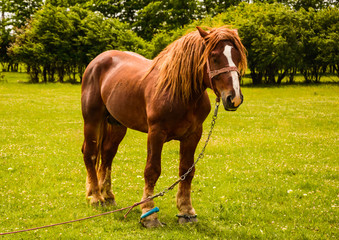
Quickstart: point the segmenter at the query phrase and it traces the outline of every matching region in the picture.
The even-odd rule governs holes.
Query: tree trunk
[[[255,69],[251,69],[251,74],[252,82],[254,85],[261,84],[262,82],[262,78],[263,76],[262,72],[259,71],[257,74],[255,71]]]
[[[296,68],[292,68],[292,69],[289,73],[289,83],[293,83],[294,81],[294,77],[296,73]]]
[[[84,67],[80,65],[78,68],[79,77],[80,79],[79,78],[81,84],[82,82],[82,78],[84,71]]]
[[[46,83],[47,83],[47,67],[45,66],[43,66],[43,82]]]
[[[32,83],[38,83],[39,81],[39,67],[33,66],[30,72],[30,76]]]
[[[64,81],[64,76],[65,74],[64,67],[62,66],[58,68],[58,73],[59,79],[57,80],[61,83],[65,82]]]
[[[275,70],[272,66],[268,66],[270,67],[266,70],[267,78],[267,82],[270,83],[275,83]]]
[[[282,74],[278,74],[277,84],[281,84],[282,81],[285,77],[287,73],[287,70],[284,70]]]
[[[55,67],[52,65],[50,65],[48,69],[48,78],[49,76],[48,81],[50,82],[54,82],[55,80],[55,76],[54,78],[55,72]]]

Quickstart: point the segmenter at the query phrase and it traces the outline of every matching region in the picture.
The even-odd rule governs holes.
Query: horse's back
[[[83,80],[83,85],[86,85],[86,83],[94,78],[102,80],[105,75],[115,71],[124,65],[124,66],[129,65],[134,67],[134,71],[142,71],[150,65],[151,61],[140,55],[136,53],[130,52],[125,52],[114,50],[109,50],[111,51],[106,51],[100,54],[91,61],[88,65],[84,73]]]

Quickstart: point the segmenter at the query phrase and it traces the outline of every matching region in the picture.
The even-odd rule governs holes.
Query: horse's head
[[[225,110],[230,111],[234,111],[240,106],[243,101],[243,96],[241,92],[240,85],[240,74],[239,67],[244,60],[243,52],[240,52],[238,48],[239,47],[238,43],[234,42],[233,38],[227,40],[223,39],[217,41],[213,44],[208,45],[210,40],[213,36],[209,38],[209,33],[205,31],[200,28],[198,28],[200,35],[205,39],[207,47],[206,48],[210,47],[206,61],[206,67],[207,75],[205,73],[206,85],[213,89],[217,97],[221,97]],[[232,30],[227,30],[230,32]],[[232,33],[235,35],[237,33]]]
[[[225,109],[229,111],[234,111],[240,106],[243,101],[243,96],[241,92],[240,85],[240,74],[238,68],[240,61],[240,56],[239,52],[230,41],[220,41],[210,54],[207,65],[210,65],[207,68],[209,73],[210,87],[214,90],[216,95],[221,98]]]

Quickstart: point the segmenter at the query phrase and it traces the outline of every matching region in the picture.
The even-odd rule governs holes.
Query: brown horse
[[[82,149],[87,172],[86,186],[87,190],[86,196],[91,204],[104,203],[115,204],[115,199],[111,187],[111,165],[120,143],[124,137],[128,128],[148,133],[147,148],[147,160],[144,172],[145,185],[142,200],[154,195],[154,188],[161,171],[161,155],[163,144],[171,140],[180,140],[180,157],[179,176],[185,173],[193,164],[195,151],[202,134],[202,125],[210,111],[210,102],[205,88],[212,88],[217,96],[221,98],[225,109],[234,111],[242,103],[243,99],[239,84],[239,77],[246,69],[246,52],[236,32],[223,27],[214,29],[207,32],[198,27],[198,31],[191,32],[171,44],[152,61],[145,58],[135,53],[115,51],[107,51],[96,57],[88,66],[83,76],[81,101],[84,124],[84,141]],[[180,223],[197,220],[188,216],[195,216],[195,211],[191,203],[191,184],[194,174],[194,169],[179,185],[177,196],[177,206],[181,215],[186,217],[179,218]],[[162,225],[157,218],[157,213],[142,219],[143,226],[152,227]],[[153,200],[141,205],[142,214],[153,208],[154,204]]]

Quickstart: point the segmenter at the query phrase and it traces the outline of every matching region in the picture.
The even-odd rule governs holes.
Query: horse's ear
[[[238,29],[232,29],[233,32],[238,36],[239,36],[238,33]]]
[[[197,28],[202,38],[205,38],[208,34],[208,32],[204,31],[201,27],[197,26],[196,28]]]

